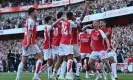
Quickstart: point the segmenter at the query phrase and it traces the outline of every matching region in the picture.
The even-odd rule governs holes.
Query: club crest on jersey
[[[94,40],[98,40],[99,38],[96,36],[92,35],[92,39]]]

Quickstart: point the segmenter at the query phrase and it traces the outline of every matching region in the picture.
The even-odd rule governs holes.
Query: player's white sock
[[[68,59],[67,66],[67,73],[66,77],[73,77],[72,67],[73,63],[73,60],[72,59]]]
[[[18,69],[16,79],[18,79],[19,80],[24,67],[24,64],[21,62],[18,67]]]
[[[48,77],[49,79],[52,74],[52,66],[49,66],[48,69]]]
[[[53,75],[57,75],[55,74],[57,73],[55,69],[53,69]]]
[[[77,63],[76,66],[76,76],[80,76],[80,73],[82,64],[81,63]]]
[[[98,69],[95,74],[96,76],[97,77],[102,78],[102,77],[99,72]]]
[[[111,72],[109,73],[112,80],[114,79],[113,72]]]
[[[60,74],[61,78],[62,76],[63,78],[66,71],[67,66],[67,62],[65,61],[64,60],[61,66],[61,70]]]
[[[116,67],[116,63],[112,63],[111,66],[113,74],[114,72],[114,77],[117,77],[117,72]]]
[[[61,69],[60,67],[57,72],[57,75],[60,75]]]
[[[45,69],[46,71],[49,66],[50,65],[46,64],[42,66],[40,72],[39,70],[39,74],[41,74]]]
[[[101,62],[100,65],[101,69],[103,73],[103,75],[107,75],[107,73],[106,73],[104,64]]]
[[[36,69],[34,75],[34,76],[38,76],[40,69],[41,71],[42,63],[43,61],[40,59],[39,59],[36,64]]]
[[[87,70],[86,73],[85,78],[89,78],[89,72]]]

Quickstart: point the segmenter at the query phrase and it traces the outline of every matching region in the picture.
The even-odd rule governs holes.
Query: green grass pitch
[[[14,73],[0,73],[0,80],[15,80],[15,78],[16,74]],[[120,78],[117,80],[133,80],[133,73],[120,73],[122,74],[118,74],[118,78]],[[33,74],[34,73],[23,73],[21,77],[21,80],[32,80]],[[41,79],[43,80],[47,80],[47,74],[41,74]],[[83,72],[81,75],[82,80],[86,80],[85,77],[85,75]],[[87,80],[93,80],[95,79],[95,76],[90,76],[90,78],[88,79]],[[110,80],[109,75],[108,76],[108,80]],[[102,80],[103,80],[103,79],[102,78]]]

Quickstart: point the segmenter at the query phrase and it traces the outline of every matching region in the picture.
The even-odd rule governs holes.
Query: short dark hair
[[[66,16],[68,17],[66,18],[71,18],[73,16],[73,12],[67,12]]]
[[[48,23],[50,19],[51,21],[52,17],[53,16],[49,16],[45,17],[45,23]]]
[[[31,13],[35,11],[36,9],[32,7],[28,9],[28,14],[31,15]]]
[[[65,12],[59,12],[58,11],[57,16],[58,19],[62,17],[64,13]]]
[[[106,23],[106,21],[104,20],[99,20],[102,22]]]

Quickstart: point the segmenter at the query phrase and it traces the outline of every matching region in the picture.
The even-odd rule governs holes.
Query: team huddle
[[[45,18],[44,35],[43,51],[42,52],[36,44],[36,39],[37,29],[36,22],[37,12],[35,8],[29,8],[28,12],[29,16],[29,17],[26,22],[25,27],[25,31],[24,38],[22,42],[22,58],[21,62],[18,67],[18,71],[17,73],[16,80],[20,80],[20,76],[27,61],[28,57],[29,56],[34,54],[36,55],[38,59],[36,63],[36,67],[34,75],[33,80],[41,80],[39,77],[42,71],[47,70],[48,76],[48,80],[57,80],[55,79],[62,80],[81,80],[80,75],[81,70],[84,63],[84,59],[86,59],[86,63],[85,63],[87,66],[85,78],[87,79],[89,78],[88,73],[88,71],[92,70],[95,74],[96,75],[96,79],[94,80],[98,80],[102,78],[102,77],[98,70],[96,69],[94,64],[97,60],[100,64],[104,79],[107,80],[106,75],[107,75],[104,64],[106,65],[107,70],[110,74],[111,80],[116,80],[117,78],[116,66],[116,62],[114,59],[115,52],[114,54],[113,48],[111,44],[112,32],[111,28],[107,28],[106,25],[105,21],[93,21],[92,25],[88,25],[82,28],[82,32],[77,31],[81,28],[81,23],[83,20],[86,14],[87,10],[88,1],[86,1],[84,11],[81,17],[77,19],[76,18],[73,12],[65,12],[67,13],[62,12],[58,12],[56,22],[52,16],[48,16]],[[76,72],[75,76],[74,76],[72,68],[74,60],[75,58],[77,62],[76,65]],[[43,59],[47,61],[47,64],[43,65],[41,64],[43,63]],[[66,70],[67,72],[65,77],[65,74]]]

